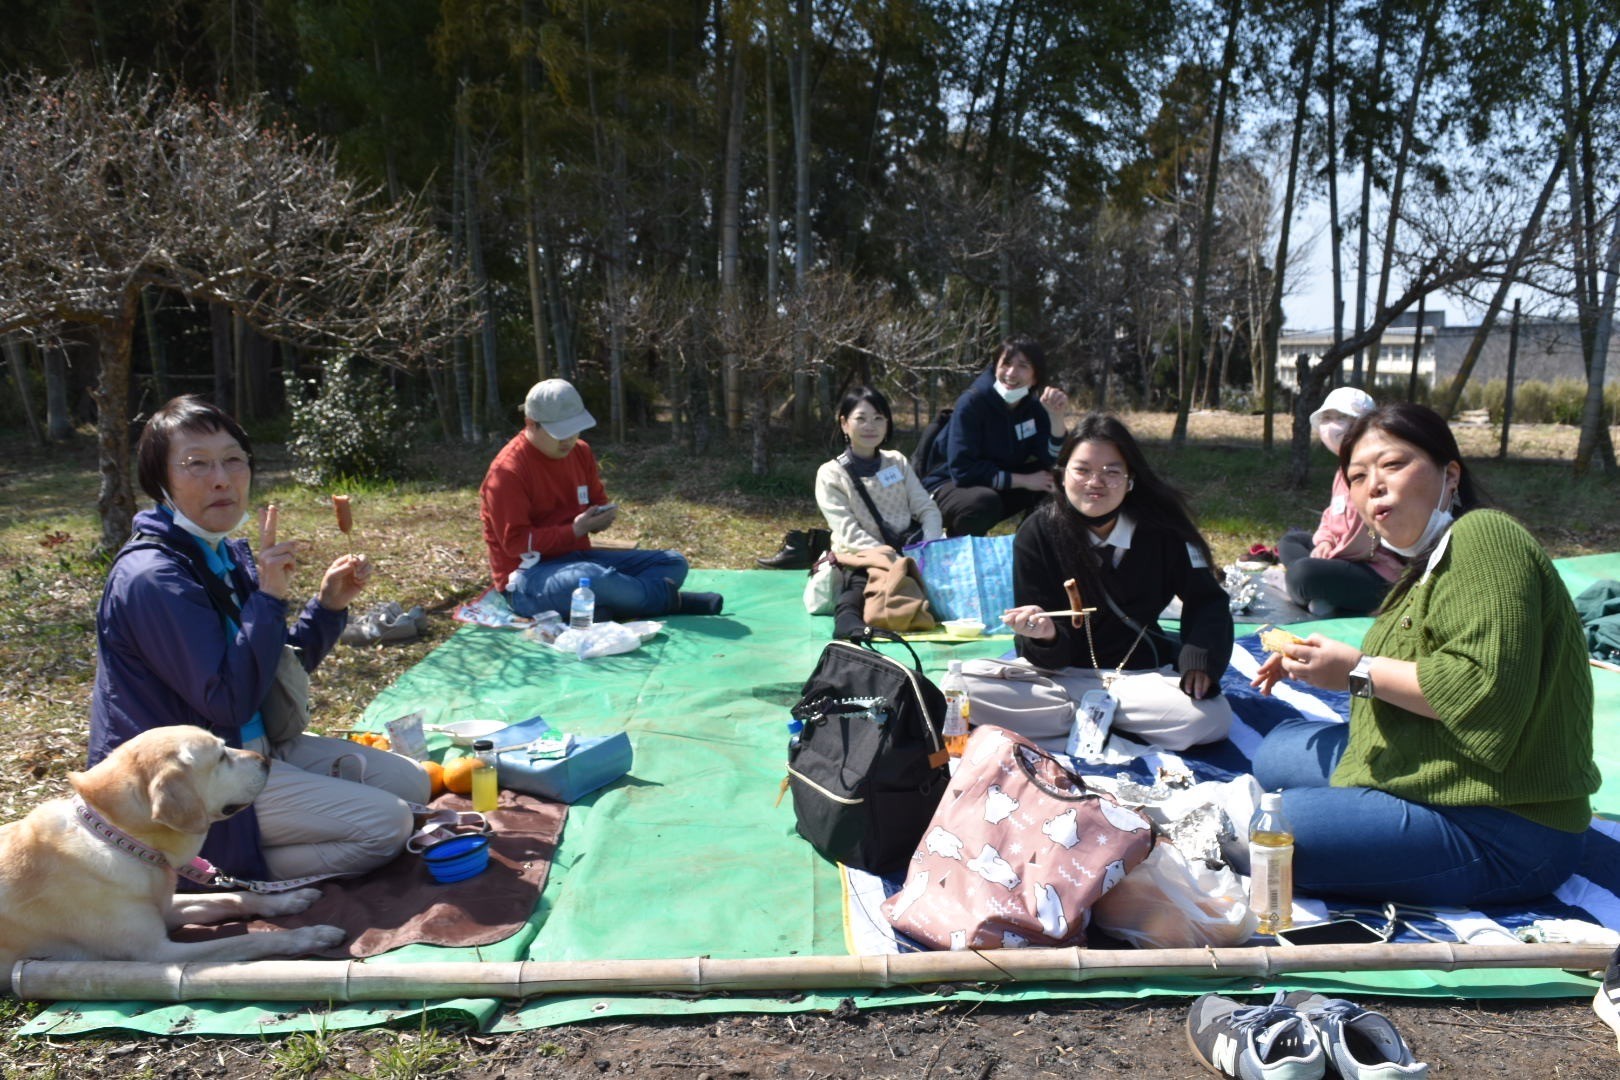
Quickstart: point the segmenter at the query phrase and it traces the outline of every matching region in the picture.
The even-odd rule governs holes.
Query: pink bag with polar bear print
[[[1015,732],[993,726],[976,727],[922,841],[909,863],[904,887],[883,903],[884,912],[896,929],[934,949],[979,949],[1083,945],[1092,905],[1149,854],[1153,841],[1152,824],[1142,813],[1118,806],[1108,795],[1091,791],[1047,752]]]

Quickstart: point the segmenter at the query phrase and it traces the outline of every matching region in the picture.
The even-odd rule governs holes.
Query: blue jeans
[[[1283,790],[1284,811],[1295,833],[1294,886],[1303,893],[1425,905],[1468,906],[1516,903],[1548,895],[1578,868],[1586,836],[1546,827],[1508,810],[1491,807],[1440,807],[1416,803],[1370,788],[1329,786],[1329,779],[1347,744],[1349,724],[1292,718],[1277,725],[1264,740],[1253,760],[1253,772],[1264,790]]]
[[[530,617],[543,610],[554,610],[567,619],[571,595],[581,578],[589,577],[596,600],[597,619],[630,619],[662,615],[678,609],[677,590],[686,578],[689,568],[685,557],[673,550],[642,550],[596,549],[542,561],[514,575],[516,583],[509,579],[506,597],[514,613]]]

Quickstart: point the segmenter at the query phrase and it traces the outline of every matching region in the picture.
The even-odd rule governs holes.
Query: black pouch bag
[[[869,629],[860,645],[835,639],[825,648],[792,713],[803,725],[789,746],[788,776],[799,834],[828,859],[881,875],[902,871],[921,840],[949,780],[948,759],[940,732],[944,711],[943,693],[923,675],[914,650],[911,669],[877,652],[870,644],[872,636],[903,642],[895,633]]]

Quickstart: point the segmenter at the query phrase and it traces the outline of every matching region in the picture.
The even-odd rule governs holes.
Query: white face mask
[[[1318,429],[1320,441],[1329,452],[1337,455],[1349,425],[1348,419],[1336,419],[1322,420]]]
[[[1016,388],[1010,388],[1005,386],[998,380],[993,384],[996,391],[1005,402],[1010,405],[1016,404],[1029,394],[1029,386],[1023,386]]]
[[[1416,542],[1410,546],[1397,546],[1384,537],[1380,537],[1380,543],[1385,547],[1405,557],[1411,558],[1426,548],[1454,522],[1454,516],[1449,508],[1455,500],[1455,494],[1443,488],[1439,504],[1431,513],[1427,526]]]
[[[170,494],[164,490],[165,506],[171,511],[176,525],[188,533],[215,547],[231,533],[245,525],[253,515],[245,511],[239,521],[230,529],[225,532],[218,533],[208,530],[188,517],[180,510]]]

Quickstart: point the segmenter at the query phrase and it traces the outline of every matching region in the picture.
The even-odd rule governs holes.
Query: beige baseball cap
[[[527,394],[524,407],[525,415],[537,423],[552,437],[559,440],[564,440],[596,425],[596,420],[586,409],[580,394],[568,381],[559,378],[544,380],[534,385]]]

